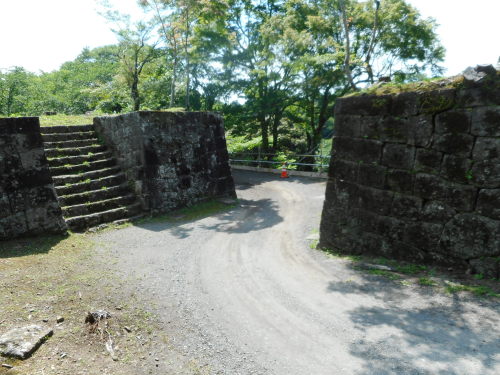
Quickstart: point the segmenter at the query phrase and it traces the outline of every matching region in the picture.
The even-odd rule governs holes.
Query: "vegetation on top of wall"
[[[384,82],[375,84],[360,91],[354,92],[345,96],[348,97],[366,95],[394,95],[405,92],[425,92],[453,88],[458,88],[462,86],[465,78],[461,75],[450,77],[451,78],[435,78],[416,82],[402,83],[395,83],[391,82],[387,83]]]

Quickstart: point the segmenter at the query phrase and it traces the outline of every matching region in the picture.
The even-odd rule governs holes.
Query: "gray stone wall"
[[[499,277],[500,250],[500,74],[491,67],[479,67],[465,72],[460,84],[450,85],[450,81],[443,81],[442,88],[389,95],[363,95],[338,99],[335,110],[335,135],[320,233],[320,246],[352,253],[370,254],[408,259],[420,262],[435,262],[470,270],[492,277]]]
[[[0,239],[4,240],[24,235],[32,235],[46,233],[58,233],[65,232],[67,228],[58,202],[45,155],[38,118],[0,118]]]
[[[113,117],[99,117],[94,119],[94,124],[98,133],[113,151],[121,167],[140,198],[143,208],[154,213],[160,213],[215,197],[235,197],[234,185],[229,166],[222,116],[214,113],[194,112],[157,112],[141,111]]]

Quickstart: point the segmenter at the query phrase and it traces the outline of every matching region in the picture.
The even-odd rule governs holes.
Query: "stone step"
[[[102,145],[97,145],[95,146],[90,146],[70,148],[59,148],[45,149],[46,156],[49,158],[53,158],[69,156],[75,156],[88,154],[89,152],[96,153],[102,152],[106,151],[106,147]]]
[[[56,191],[59,197],[77,194],[89,191],[93,191],[101,189],[103,187],[107,187],[119,185],[125,183],[126,179],[123,173],[117,174],[111,174],[107,176],[101,178],[91,179],[90,178],[79,180],[74,183],[68,183],[68,185],[63,184],[56,187]]]
[[[88,162],[83,164],[71,165],[67,165],[59,167],[50,167],[50,172],[53,177],[80,174],[91,171],[97,171],[109,167],[116,165],[116,161],[112,158]]]
[[[88,179],[92,180],[99,179],[110,176],[115,175],[121,172],[119,166],[113,166],[115,167],[106,168],[99,170],[95,170],[75,175],[71,175],[53,176],[53,180],[56,187],[65,185],[66,184],[73,184],[83,182]]]
[[[42,134],[42,138],[44,142],[56,142],[76,140],[82,140],[93,139],[97,138],[97,134],[93,131],[87,132],[64,133]]]
[[[93,124],[89,124],[85,125],[75,125],[67,126],[63,125],[55,126],[42,126],[41,129],[42,134],[64,133],[83,132],[93,131],[95,129],[94,128]]]
[[[64,141],[52,142],[44,142],[44,145],[45,149],[55,149],[76,148],[90,146],[100,146],[99,140],[96,138],[91,138],[93,139],[75,140]]]
[[[63,215],[66,219],[77,216],[82,216],[100,212],[107,211],[118,208],[124,207],[133,203],[136,201],[136,197],[131,194],[124,196],[120,196],[100,201],[94,202],[88,202],[81,204],[70,206],[62,207],[62,211]]]
[[[130,192],[129,185],[125,183],[120,185],[112,186],[103,185],[101,189],[95,190],[87,190],[77,193],[63,196],[59,196],[59,201],[61,206],[70,206],[85,203],[89,201],[92,202],[101,201],[106,199],[110,199],[115,197],[125,195]]]
[[[66,165],[76,165],[81,164],[85,162],[90,162],[108,159],[112,158],[112,153],[108,151],[104,152],[94,153],[90,152],[86,154],[82,154],[77,156],[68,156],[52,158],[48,158],[48,163],[50,168],[60,167]]]
[[[116,220],[125,219],[136,215],[140,213],[141,207],[139,203],[135,203],[126,207],[122,207],[102,212],[92,213],[94,214],[72,217],[66,219],[66,222],[71,229],[76,231],[96,226],[103,223],[111,222]]]

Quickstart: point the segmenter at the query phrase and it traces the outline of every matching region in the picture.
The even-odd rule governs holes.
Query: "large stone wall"
[[[338,99],[335,110],[335,135],[326,194],[321,224],[320,246],[352,253],[371,254],[451,265],[493,277],[499,277],[500,250],[500,75],[492,66],[466,70],[463,76],[431,85],[431,90],[423,84],[422,90],[389,95],[363,95]]]
[[[59,233],[67,230],[56,195],[44,151],[38,118],[30,118],[0,118],[0,240],[8,239],[24,235],[32,235],[46,233]]]
[[[228,196],[235,197],[234,185],[229,165],[222,117],[218,114],[198,112],[152,112],[140,111],[114,117],[98,117],[93,120],[98,133],[112,149],[119,163],[140,199],[144,209],[156,213],[166,212],[172,209],[188,205],[211,198]]]

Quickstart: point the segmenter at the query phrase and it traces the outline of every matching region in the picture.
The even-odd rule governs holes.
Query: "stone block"
[[[419,116],[415,116],[409,119],[408,124],[408,144],[417,146],[422,147],[430,147],[433,137],[433,120],[431,115],[421,115]]]
[[[495,80],[493,80],[486,84],[475,85],[464,88],[457,91],[457,105],[461,107],[467,107],[469,108],[486,106],[491,105],[500,105],[500,81],[498,78]]]
[[[439,243],[442,231],[443,231],[443,224],[439,223],[414,222],[412,223],[408,223],[406,229],[404,242],[410,244],[415,247],[423,250],[427,252],[430,251],[434,251],[439,248]]]
[[[415,195],[423,199],[441,201],[454,208],[460,211],[472,211],[477,189],[471,186],[452,184],[437,176],[426,174],[417,174],[415,179],[414,192]]]
[[[398,144],[386,143],[383,148],[382,161],[382,165],[392,168],[405,169],[409,170],[413,168],[414,162],[415,152],[415,148],[411,146]]]
[[[388,169],[386,176],[386,183],[385,187],[395,192],[411,194],[413,191],[414,180],[415,174],[412,173],[405,170],[397,169]]]
[[[409,137],[410,125],[409,125],[411,120],[401,117],[391,116],[387,116],[382,118],[379,124],[378,129],[378,136],[380,140],[395,143],[407,143],[408,137]]]
[[[394,194],[391,210],[391,214],[393,217],[406,219],[412,221],[419,220],[423,202],[422,203],[422,199],[415,197],[407,195],[399,194]]]
[[[49,328],[35,325],[31,325],[26,327],[16,328],[9,331],[0,336],[0,354],[7,357],[11,357],[21,359],[26,359],[44,343],[48,337],[52,336],[53,330]]]
[[[342,137],[350,137],[357,138],[361,136],[361,131],[360,127],[361,117],[356,115],[345,115],[341,114],[335,118],[334,127],[334,135]]]
[[[391,114],[397,116],[410,117],[418,114],[419,108],[419,95],[415,92],[403,92],[393,97],[391,110]]]
[[[416,196],[424,199],[435,200],[442,200],[446,199],[447,190],[447,186],[444,180],[443,180],[437,176],[421,173],[417,173],[415,179],[414,192]]]
[[[500,138],[482,137],[478,137],[476,140],[473,151],[473,159],[480,161],[492,159],[498,159],[500,164]],[[498,126],[500,127],[500,122]]]
[[[479,192],[476,208],[478,214],[497,220],[500,220],[500,189],[481,189]]]
[[[438,113],[443,112],[451,108],[455,105],[455,96],[456,92],[455,89],[443,89],[439,90],[431,91],[420,93],[419,98],[419,112],[427,114],[434,114]]]
[[[499,159],[491,159],[493,160],[476,161],[473,166],[471,172],[472,179],[475,184],[480,187],[487,188],[500,188],[500,164]]]
[[[440,201],[431,200],[425,202],[421,211],[420,220],[427,222],[436,223],[444,223],[448,221],[456,215],[457,211],[453,208],[446,204]]]
[[[384,188],[385,184],[386,168],[382,166],[373,164],[363,163],[359,165],[359,173],[358,180],[359,184],[371,187],[378,188]]]
[[[346,209],[353,207],[358,207],[359,203],[359,198],[358,200],[359,192],[359,188],[357,184],[351,183],[347,181],[335,180],[333,190],[335,192],[334,199],[335,204],[339,205],[339,207]]]
[[[436,117],[436,121],[435,132],[439,134],[454,133],[469,133],[471,125],[471,112],[467,110],[451,110],[438,114]]]
[[[412,244],[401,241],[394,241],[391,243],[392,251],[392,255],[397,258],[405,259],[416,262],[420,263],[425,261],[428,257],[428,252],[418,248]]]
[[[0,135],[15,135],[33,133],[40,133],[40,126],[38,117],[21,117],[17,118],[0,118]]]
[[[416,151],[416,156],[414,168],[415,172],[423,172],[427,173],[438,174],[440,170],[443,157],[443,153],[431,149],[419,148]]]
[[[368,95],[361,95],[359,96],[354,96],[337,99],[335,106],[335,114],[343,114],[369,116],[378,116],[387,114],[390,110],[392,101],[392,97],[389,95],[380,96]]]
[[[377,189],[362,186],[358,186],[358,198],[357,207],[363,208],[370,211],[380,215],[387,216],[390,214],[393,197],[393,193],[389,191]]]
[[[468,260],[474,274],[480,274],[486,278],[491,278],[500,279],[500,257],[480,257],[482,258]]]
[[[500,137],[500,105],[495,107],[486,107],[474,108],[472,112],[472,122],[471,133],[476,136],[489,137]]]
[[[337,157],[343,159],[356,162],[379,163],[382,147],[382,143],[378,141],[365,139],[354,139],[346,137],[334,137],[334,145]]]
[[[442,246],[447,253],[454,257],[462,259],[470,259],[484,257],[494,257],[500,255],[500,221],[469,213],[470,214],[461,214],[457,215],[445,225],[441,239]]]
[[[472,162],[471,160],[463,157],[451,155],[445,155],[443,161],[441,169],[441,176],[450,181],[458,183],[466,184],[472,182],[472,171],[471,173]]]
[[[462,212],[471,212],[474,208],[474,203],[477,195],[477,191],[476,187],[457,184],[448,184],[446,191],[446,196],[444,202],[455,209]]]
[[[464,156],[469,157],[471,154],[474,142],[474,137],[468,134],[456,133],[447,133],[443,134],[437,135],[433,143],[433,149],[446,153]]]
[[[358,175],[359,163],[355,162],[342,160],[343,159],[334,158],[332,162],[331,173],[330,177],[333,177],[338,179],[356,183],[358,179]]]

